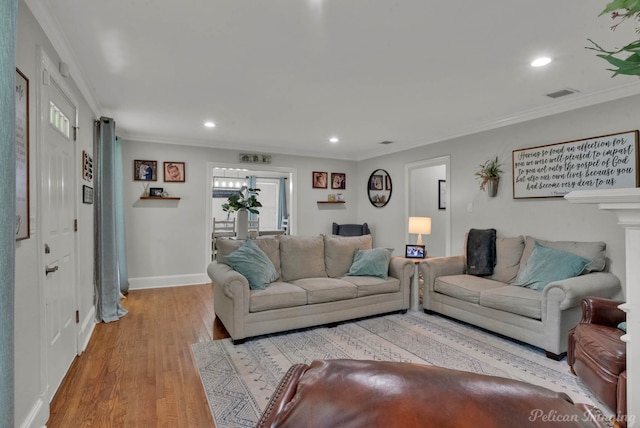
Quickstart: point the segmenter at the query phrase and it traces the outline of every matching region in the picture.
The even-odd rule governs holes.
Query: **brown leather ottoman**
[[[410,363],[352,360],[327,360],[292,366],[280,383],[258,423],[257,427],[325,427],[329,428],[368,427],[506,427],[589,427],[608,426],[607,421],[598,420],[599,412],[585,404],[574,404],[566,394],[518,381],[503,378]]]

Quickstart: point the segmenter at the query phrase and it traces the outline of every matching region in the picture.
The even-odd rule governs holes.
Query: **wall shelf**
[[[178,197],[156,197],[148,196],[144,196],[139,198],[142,200],[179,200],[182,198]]]
[[[347,201],[317,201],[318,204],[343,204]]]

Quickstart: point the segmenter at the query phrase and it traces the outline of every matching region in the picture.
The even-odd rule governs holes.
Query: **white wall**
[[[123,151],[125,198],[124,196],[128,265],[131,289],[208,282],[205,252],[211,238],[206,234],[208,218],[206,204],[210,203],[210,178],[207,173],[207,163],[226,164],[230,166],[251,168],[253,164],[238,164],[238,152],[230,150],[123,140]],[[298,207],[292,207],[297,234],[312,235],[331,232],[331,222],[352,223],[357,220],[357,167],[355,162],[348,161],[272,154],[271,167],[287,167],[295,169],[296,184],[293,195]],[[164,183],[161,173],[158,181],[150,183],[150,187],[164,187],[170,194],[181,198],[179,202],[163,201],[143,201],[139,199],[144,189],[144,182],[133,181],[133,163],[134,159],[157,160],[160,167],[164,161],[184,161],[186,165],[186,183]],[[347,203],[339,205],[320,205],[315,201],[328,199],[327,194],[339,192],[331,189],[313,189],[311,181],[313,171],[345,173],[347,178],[346,188],[342,192]]]
[[[640,122],[640,95],[536,120],[421,147],[395,154],[359,162],[358,188],[365,189],[367,176],[376,168],[384,168],[392,175],[395,190],[405,187],[404,166],[408,163],[449,155],[451,160],[451,180],[447,184],[451,199],[452,229],[452,254],[462,254],[464,232],[471,228],[496,228],[500,236],[530,235],[551,240],[601,240],[606,242],[611,271],[625,282],[624,232],[613,215],[590,207],[570,204],[563,199],[512,199],[511,152],[515,149],[538,146],[638,129]],[[364,190],[358,196],[358,220],[369,222],[376,236],[376,245],[394,247],[397,255],[404,248],[406,236],[405,225],[405,205],[400,192],[395,191],[390,203],[383,208],[374,208],[368,203]],[[486,192],[481,192],[474,176],[479,164],[497,155],[503,163],[504,171],[497,197],[489,198]],[[468,203],[473,205],[473,212],[468,212]]]
[[[59,57],[24,2],[19,1],[16,65],[29,78],[30,148],[30,204],[31,238],[16,243],[15,313],[15,418],[17,426],[44,426],[49,415],[46,371],[45,366],[44,293],[40,286],[44,266],[39,264],[42,248],[38,245],[39,233],[37,222],[39,211],[37,195],[39,191],[38,158],[40,151],[38,143],[38,120],[36,108],[38,45],[55,62],[59,62]],[[78,175],[76,194],[78,199],[77,214],[79,225],[76,242],[79,255],[77,277],[77,308],[80,312],[79,345],[83,349],[95,324],[93,300],[93,205],[85,205],[81,203],[82,184],[94,184],[85,182]],[[64,79],[79,104],[79,131],[75,163],[80,171],[82,150],[93,152],[93,127],[94,115],[71,79]]]

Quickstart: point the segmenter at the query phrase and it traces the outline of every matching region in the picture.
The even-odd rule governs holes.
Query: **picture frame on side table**
[[[405,258],[424,259],[426,255],[426,249],[425,245],[406,245],[405,248]]]

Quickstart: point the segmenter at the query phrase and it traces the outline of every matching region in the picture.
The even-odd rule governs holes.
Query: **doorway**
[[[405,219],[414,216],[432,218],[431,229],[431,235],[423,236],[428,256],[449,256],[451,252],[451,219],[450,196],[451,192],[450,179],[450,156],[445,156],[406,164],[405,171],[407,185],[405,198],[407,202]]]
[[[273,230],[277,228],[277,220],[276,209],[278,189],[277,184],[279,177],[284,177],[286,185],[286,203],[289,216],[288,230],[291,234],[295,233],[297,220],[296,187],[296,169],[287,167],[272,167],[264,165],[257,167],[247,164],[225,164],[211,162],[207,163],[207,175],[210,179],[210,183],[207,187],[207,200],[212,202],[205,205],[207,222],[206,236],[212,236],[213,228],[213,219],[220,220],[226,220],[229,214],[221,209],[221,205],[227,201],[228,192],[221,191],[220,187],[215,187],[214,183],[217,178],[220,184],[225,180],[226,186],[221,188],[230,190],[229,182],[232,182],[236,190],[243,184],[248,185],[247,176],[256,176],[256,187],[261,189],[258,199],[263,205],[259,219],[261,231]],[[206,266],[212,261],[214,253],[214,249],[210,241],[207,241],[207,255]]]
[[[42,53],[38,104],[41,133],[39,167],[40,190],[38,199],[40,232],[38,241],[40,250],[41,290],[44,302],[45,322],[43,333],[46,339],[46,367],[48,387],[48,399],[51,400],[78,352],[77,326],[76,322],[77,252],[74,224],[77,200],[75,191],[76,151],[75,133],[78,117],[77,103],[71,98],[70,93],[52,62]]]

